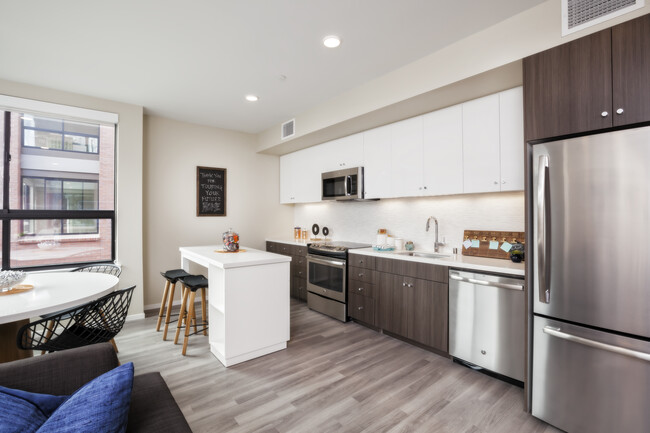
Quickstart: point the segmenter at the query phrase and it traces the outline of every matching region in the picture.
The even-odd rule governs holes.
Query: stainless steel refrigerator
[[[531,198],[533,225],[531,252],[533,257],[533,289],[532,414],[567,432],[650,432],[650,126],[532,145],[532,179]]]

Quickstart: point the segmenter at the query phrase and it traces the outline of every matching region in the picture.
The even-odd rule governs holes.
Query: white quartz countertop
[[[280,243],[299,246],[307,246],[307,244],[311,242],[310,241],[304,242],[298,242],[293,239],[271,238],[269,238],[265,241],[271,242]]]
[[[179,247],[182,258],[188,258],[195,262],[205,266],[212,265],[222,268],[231,268],[253,266],[286,262],[291,262],[291,257],[241,246],[239,252],[235,253],[224,253],[222,245],[209,245],[207,246]]]
[[[318,242],[328,242],[333,240],[331,238],[327,238],[309,239],[305,242],[296,242],[293,238],[289,239],[279,238],[269,238],[265,241],[300,246],[306,246],[311,243]]]
[[[525,276],[525,262],[515,263],[508,260],[468,256],[464,256],[460,254],[454,255],[444,258],[431,258],[403,255],[398,252],[393,251],[383,252],[376,251],[371,248],[357,249],[349,250],[349,254],[358,254],[371,256],[433,264],[447,266],[453,268],[489,272],[508,275],[521,276]],[[431,252],[429,251],[420,251],[423,252]]]

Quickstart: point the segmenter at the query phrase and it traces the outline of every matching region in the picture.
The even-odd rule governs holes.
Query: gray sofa
[[[48,354],[31,358],[0,364],[0,385],[11,388],[34,392],[57,395],[71,394],[87,382],[120,365],[111,343],[102,343]],[[127,432],[192,432],[160,373],[148,373],[134,376],[133,386],[128,421]]]

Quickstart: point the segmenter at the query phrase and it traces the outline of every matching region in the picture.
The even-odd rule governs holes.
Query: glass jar
[[[239,234],[235,232],[234,233],[230,227],[229,231],[223,233],[223,245],[224,251],[233,252],[237,252],[239,249]]]

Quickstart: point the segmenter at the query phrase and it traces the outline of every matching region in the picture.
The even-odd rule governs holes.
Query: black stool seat
[[[173,284],[177,282],[180,279],[192,275],[188,273],[182,269],[173,269],[175,270],[170,270],[163,272],[161,272],[161,275]]]
[[[161,272],[161,274],[166,280],[165,287],[163,293],[158,319],[156,327],[156,331],[160,330],[163,317],[165,317],[165,325],[163,335],[163,340],[166,339],[170,319],[173,315],[171,313],[176,283],[182,278],[190,276],[191,275],[182,269],[174,269]]]
[[[202,275],[190,275],[185,277],[181,278],[181,282],[188,288],[193,292],[199,289],[208,287],[208,279]]]

